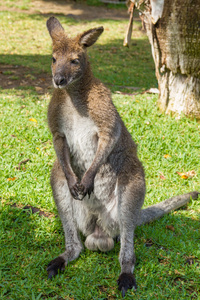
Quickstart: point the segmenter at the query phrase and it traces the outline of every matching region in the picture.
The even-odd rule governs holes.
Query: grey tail
[[[149,223],[157,219],[170,212],[183,206],[189,202],[191,198],[194,200],[196,200],[200,194],[198,191],[194,191],[189,193],[173,197],[161,202],[141,210],[141,217],[139,221],[138,226],[148,223]]]

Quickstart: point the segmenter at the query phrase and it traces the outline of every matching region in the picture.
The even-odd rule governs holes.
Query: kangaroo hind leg
[[[65,235],[65,252],[61,254],[56,258],[49,263],[47,269],[48,274],[48,278],[51,278],[56,275],[59,271],[64,269],[68,262],[73,260],[77,258],[82,250],[83,247],[79,238],[77,227],[73,214],[73,210],[72,201],[76,201],[71,196],[65,176],[58,161],[56,161],[52,170],[51,177],[51,184],[54,198],[58,211],[59,215],[61,219]]]
[[[118,194],[118,211],[120,231],[120,243],[121,241],[119,259],[121,268],[121,272],[117,282],[118,282],[118,288],[121,292],[123,298],[127,290],[133,288],[137,288],[136,282],[135,278],[133,274],[134,269],[136,260],[134,250],[134,231],[137,225],[140,214],[141,208],[144,202],[145,188],[144,177],[140,175],[133,177],[126,186],[120,185],[120,181],[119,179]]]

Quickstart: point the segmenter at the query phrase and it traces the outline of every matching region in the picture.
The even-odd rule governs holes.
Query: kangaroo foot
[[[65,268],[65,260],[61,257],[59,256],[53,260],[49,263],[47,267],[48,279],[53,279],[51,278],[57,275],[59,271],[63,271]]]
[[[119,277],[117,281],[118,285],[118,288],[121,292],[122,293],[122,297],[124,297],[127,290],[130,289],[134,288],[136,291],[137,287],[136,282],[134,275],[130,273],[122,273]]]

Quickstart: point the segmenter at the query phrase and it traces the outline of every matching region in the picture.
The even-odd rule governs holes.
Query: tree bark
[[[182,116],[182,114],[200,119],[200,0],[165,0],[161,18],[157,22],[156,24],[153,24],[151,14],[152,10],[150,0],[146,0],[145,5],[144,13],[142,16],[142,20],[150,42],[152,50],[152,54],[154,59],[160,94],[159,96],[158,105],[163,112],[169,113],[171,112]]]

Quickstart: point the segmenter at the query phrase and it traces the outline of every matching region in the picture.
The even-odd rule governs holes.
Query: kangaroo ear
[[[97,40],[104,30],[104,29],[101,25],[101,27],[91,29],[78,36],[78,40],[79,44],[83,46],[84,47],[89,47],[93,45]]]
[[[50,17],[47,21],[47,23],[46,21],[47,28],[52,39],[53,39],[59,36],[60,33],[64,33],[64,29],[58,20],[54,17]]]

